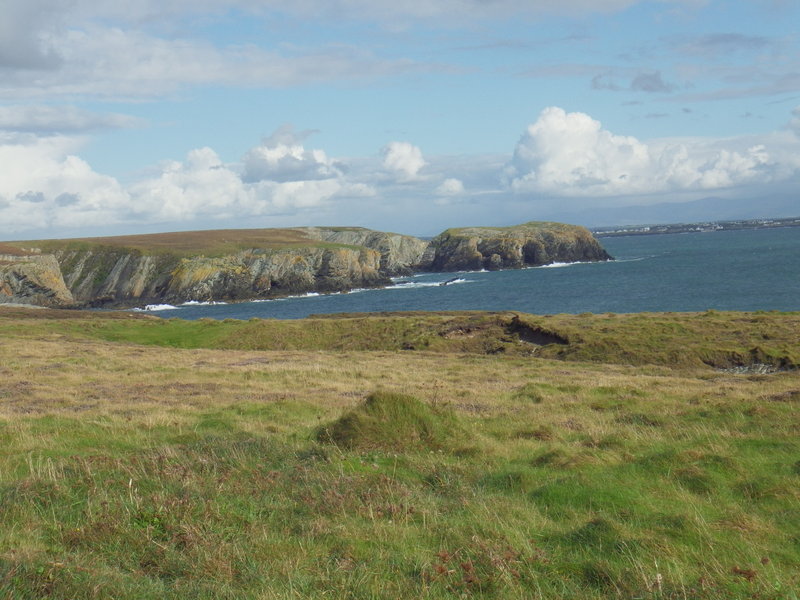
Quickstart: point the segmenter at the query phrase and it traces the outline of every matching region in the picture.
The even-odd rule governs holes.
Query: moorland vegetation
[[[730,599],[797,600],[800,583],[800,313],[728,313],[534,316],[517,313],[406,313],[323,317],[297,321],[179,321],[139,314],[0,308],[0,598],[287,598]]]

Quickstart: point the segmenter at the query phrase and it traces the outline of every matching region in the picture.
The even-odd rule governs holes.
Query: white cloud
[[[0,209],[0,222],[7,233],[44,226],[70,227],[77,223],[88,225],[102,225],[118,222],[129,200],[128,194],[115,179],[95,172],[89,164],[74,154],[79,147],[75,140],[63,137],[38,138],[28,135],[0,135],[0,195],[5,206]]]
[[[224,164],[211,148],[201,148],[190,152],[184,162],[171,162],[164,165],[160,176],[140,182],[131,188],[131,194],[137,206],[136,215],[148,221],[188,221],[200,219],[243,219],[249,216],[295,213],[323,204],[341,191],[353,191],[361,196],[366,193],[366,188],[346,185],[339,177],[317,178],[311,168],[298,169],[293,163],[286,167],[285,159],[292,154],[281,153],[272,164],[274,177],[268,176],[269,164],[255,164],[261,171],[258,177],[246,179],[232,166]],[[248,152],[247,157],[262,159],[263,155],[255,151],[263,146]],[[319,153],[310,152],[309,163],[318,164]],[[297,178],[302,170],[311,177]],[[294,177],[285,177],[290,172]],[[297,153],[303,157],[305,151]]]
[[[601,128],[600,123],[584,113],[567,113],[561,108],[551,107],[542,111],[538,120],[528,128],[517,145],[510,170],[512,190],[521,191],[534,190],[559,195],[602,193],[615,193],[621,188],[627,188],[633,185],[631,181],[645,168],[649,160],[646,146],[632,137],[616,136]]]
[[[301,49],[270,45],[267,38],[258,44],[226,45],[204,41],[202,24],[239,14],[268,24],[284,17],[325,22],[370,21],[395,29],[419,21],[429,24],[433,18],[441,26],[463,26],[489,19],[523,18],[534,19],[553,14],[584,15],[622,10],[643,0],[566,0],[556,3],[545,0],[411,0],[399,3],[387,0],[218,0],[143,0],[131,3],[118,0],[4,0],[0,25],[0,98],[14,99],[46,98],[49,102],[60,97],[143,98],[170,94],[186,86],[215,85],[284,87],[312,83],[372,79],[412,72],[452,70],[453,66],[416,62],[403,56],[392,58],[365,49],[366,44],[333,43],[323,47]],[[693,0],[661,0],[681,5]]]
[[[301,142],[313,132],[295,132],[291,125],[284,125],[269,137],[264,139],[261,145],[248,151],[243,160],[244,165],[243,180],[250,182],[269,180],[281,182],[326,179],[342,176],[341,166],[328,158],[323,150],[306,150]]]
[[[137,182],[125,189],[116,179],[95,172],[86,162],[73,153],[80,148],[77,140],[61,136],[38,137],[28,134],[4,134],[0,139],[0,235],[8,236],[18,232],[35,230],[100,228],[125,223],[132,225],[167,223],[214,223],[225,220],[242,222],[253,217],[280,214],[295,214],[322,205],[338,194],[354,198],[375,196],[374,187],[358,182],[348,182],[339,177],[285,181],[264,178],[250,182],[244,181],[237,168],[224,164],[211,148],[192,149],[184,161],[169,161],[162,164],[158,175]],[[319,153],[311,153],[315,160],[320,158]]]
[[[340,45],[303,50],[272,50],[251,45],[218,47],[208,42],[189,39],[167,39],[154,36],[144,31],[89,25],[53,35],[51,45],[59,57],[58,64],[46,69],[8,68],[0,79],[0,97],[13,100],[39,98],[51,101],[58,98],[92,97],[117,99],[155,97],[173,93],[186,86],[209,85],[285,87],[311,83],[368,79],[409,72],[439,70],[440,66],[419,64],[404,58],[386,59],[354,46]]]
[[[426,163],[419,148],[407,142],[401,142],[396,141],[388,143],[382,150],[383,165],[387,170],[392,172],[399,176],[402,180],[411,180],[416,179],[420,170]]]
[[[134,214],[148,222],[191,220],[200,217],[229,217],[235,209],[244,210],[252,205],[253,195],[245,189],[239,176],[223,164],[215,152],[208,147],[190,151],[184,162],[172,161],[163,165],[161,176],[135,184],[131,189]]]
[[[456,196],[464,193],[464,186],[461,180],[454,178],[446,178],[436,189],[436,194],[440,196]]]
[[[419,148],[407,142],[390,142],[379,156],[348,158],[346,167],[318,149],[306,149],[302,143],[311,134],[284,127],[245,154],[242,164],[225,164],[211,147],[192,150],[183,160],[164,162],[156,173],[127,186],[94,170],[80,155],[81,139],[59,135],[39,137],[29,133],[0,133],[0,237],[20,238],[19,232],[38,232],[28,237],[65,236],[64,232],[97,233],[114,225],[132,232],[154,226],[185,229],[339,223],[422,233],[420,222],[430,228],[468,222],[499,224],[564,210],[603,205],[667,202],[710,195],[730,197],[796,188],[800,175],[800,136],[796,135],[800,110],[795,111],[793,125],[776,132],[744,138],[718,139],[699,138],[642,140],[610,132],[590,116],[553,107],[544,110],[521,138],[510,161],[508,156],[437,156],[425,160]],[[452,204],[459,203],[458,215],[452,213]]]
[[[755,183],[770,183],[791,176],[797,167],[797,159],[793,157],[798,148],[786,148],[778,134],[755,140],[666,139],[643,142],[633,137],[616,135],[602,128],[601,124],[584,113],[567,113],[561,108],[551,107],[544,110],[537,121],[528,128],[517,145],[513,159],[506,171],[506,181],[513,191],[544,194],[557,197],[612,196],[694,190],[714,190]]]
[[[305,181],[292,181],[275,184],[270,191],[272,206],[279,211],[288,211],[295,213],[300,209],[306,209],[319,206],[331,198],[342,189],[342,182],[332,179],[327,180]]]

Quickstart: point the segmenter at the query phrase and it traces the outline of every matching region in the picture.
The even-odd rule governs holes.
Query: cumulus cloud
[[[417,178],[419,172],[426,163],[419,148],[407,142],[402,142],[394,141],[385,146],[382,150],[383,162],[384,168],[405,180],[412,180]]]
[[[358,196],[370,195],[368,186],[351,185],[341,179],[339,171],[334,169],[325,177],[319,177],[319,170],[330,170],[327,159],[318,151],[309,151],[285,143],[295,136],[290,128],[284,128],[265,140],[265,145],[254,148],[247,153],[243,173],[236,167],[224,164],[216,153],[208,147],[191,151],[184,162],[170,162],[163,165],[161,175],[138,183],[131,188],[131,194],[139,207],[137,212],[157,221],[186,221],[209,218],[228,219],[300,212],[304,210],[322,205],[340,192]],[[270,155],[265,149],[275,151]]]
[[[786,128],[766,135],[726,139],[692,138],[643,140],[609,131],[587,114],[549,107],[524,131],[512,155],[423,157],[419,148],[407,142],[391,142],[378,156],[347,158],[347,168],[320,150],[305,148],[310,133],[285,126],[245,153],[242,163],[225,163],[211,147],[192,149],[183,160],[163,162],[154,173],[128,185],[95,171],[80,155],[80,139],[62,135],[39,136],[21,132],[0,132],[0,236],[20,238],[23,231],[37,231],[37,237],[80,231],[81,235],[118,225],[130,231],[156,225],[179,229],[231,226],[270,226],[336,222],[397,229],[402,222],[410,233],[421,232],[419,222],[452,224],[452,203],[460,205],[458,219],[497,223],[531,217],[529,212],[549,206],[557,211],[568,205],[577,208],[605,203],[661,202],[691,195],[734,195],[757,184],[759,192],[795,188],[800,180],[800,107]]]
[[[79,148],[75,140],[61,136],[38,138],[33,135],[0,135],[0,196],[4,201],[0,213],[0,222],[6,232],[20,231],[45,225],[70,227],[76,224],[97,225],[117,222],[129,201],[129,195],[115,179],[95,172],[89,164],[75,154]]]
[[[184,227],[203,222],[216,224],[222,221],[245,223],[247,219],[277,215],[296,215],[319,208],[335,197],[355,199],[375,197],[376,189],[367,182],[346,180],[343,172],[319,150],[304,150],[297,142],[310,132],[297,133],[285,126],[257,147],[247,152],[244,166],[225,164],[214,150],[207,147],[191,150],[183,161],[167,161],[159,165],[157,173],[125,187],[114,178],[95,172],[87,162],[77,156],[80,146],[78,139],[62,136],[37,136],[26,133],[0,133],[0,234],[7,236],[19,232],[32,230],[101,228],[119,224],[133,225],[167,223],[181,223]]]
[[[437,195],[442,196],[456,196],[464,193],[465,189],[462,181],[455,178],[446,178],[435,190]]]
[[[217,154],[211,148],[201,148],[190,151],[184,162],[173,161],[163,164],[160,176],[138,183],[132,187],[131,194],[135,201],[135,212],[144,217],[156,221],[190,220],[195,218],[212,216],[223,218],[238,208],[243,209],[251,203],[252,196],[245,189],[239,176],[223,164]]]
[[[764,143],[747,144],[745,140],[664,139],[645,143],[633,137],[617,135],[603,128],[600,122],[583,113],[568,113],[556,106],[544,110],[537,121],[529,127],[518,143],[512,160],[506,171],[506,182],[514,192],[539,193],[559,197],[611,196],[693,190],[713,190],[754,183],[769,183],[792,175],[798,166],[790,153],[783,151],[771,152]]]
[[[328,179],[341,176],[343,165],[336,163],[328,158],[323,150],[306,150],[301,142],[314,132],[295,132],[291,125],[284,125],[270,136],[264,139],[261,145],[248,151],[243,160],[244,167],[243,179],[248,182],[269,180],[281,182]]]

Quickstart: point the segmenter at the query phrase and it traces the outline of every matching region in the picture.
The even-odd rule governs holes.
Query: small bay
[[[513,310],[537,314],[672,311],[737,310],[800,310],[800,227],[602,238],[601,242],[617,260],[603,263],[581,263],[492,272],[428,273],[399,279],[389,288],[251,302],[205,305],[192,304],[152,311],[161,317],[233,319],[268,318],[293,319],[311,315],[348,312],[472,310]]]

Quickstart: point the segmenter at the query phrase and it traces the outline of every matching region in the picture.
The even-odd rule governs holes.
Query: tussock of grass
[[[379,449],[390,452],[398,452],[424,449],[437,450],[449,447],[462,431],[454,414],[446,409],[430,407],[413,396],[384,391],[376,391],[369,395],[363,403],[334,422],[319,429],[316,439],[348,449],[369,450]]]

